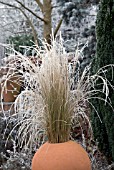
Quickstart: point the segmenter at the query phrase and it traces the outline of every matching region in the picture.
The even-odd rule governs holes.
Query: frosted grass
[[[111,67],[112,71],[112,80],[113,78],[113,69],[114,65],[108,65],[103,67],[98,70],[96,74],[90,75],[91,64],[85,67],[83,74],[79,69],[76,69],[77,64],[79,64],[78,57],[82,54],[82,50],[77,49],[74,59],[68,64],[68,54],[65,52],[64,43],[61,37],[59,41],[52,39],[52,46],[48,46],[44,41],[43,43],[43,48],[33,47],[36,52],[35,63],[30,59],[32,58],[22,55],[14,50],[15,55],[9,55],[6,64],[3,69],[8,69],[5,76],[1,83],[2,87],[1,98],[3,98],[3,91],[6,90],[7,92],[6,85],[8,80],[12,82],[12,78],[16,75],[16,83],[23,86],[23,90],[18,96],[15,101],[14,105],[15,109],[15,114],[10,117],[16,117],[16,123],[14,127],[11,132],[18,127],[18,133],[17,137],[19,146],[27,148],[28,147],[32,148],[33,145],[40,142],[40,138],[44,141],[47,136],[50,143],[58,143],[68,141],[70,137],[70,131],[73,119],[77,119],[78,123],[80,116],[89,123],[90,130],[92,136],[92,130],[89,115],[86,114],[85,105],[91,105],[102,122],[98,112],[91,102],[91,99],[97,98],[104,101],[104,104],[108,103],[112,107],[111,102],[109,98],[109,85],[113,90],[114,88],[106,76],[108,68]],[[102,85],[102,89],[96,89],[97,85],[99,87],[98,81],[99,79]],[[102,98],[98,96],[99,93],[105,97]],[[38,64],[40,60],[41,64]],[[75,72],[77,77],[75,78]]]

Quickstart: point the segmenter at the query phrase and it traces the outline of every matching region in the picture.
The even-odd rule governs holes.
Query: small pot
[[[17,96],[18,96],[21,87],[15,83],[12,83],[10,84],[10,82],[7,83],[7,92],[6,91],[3,92],[3,100],[4,102],[14,102]],[[12,87],[13,84],[14,88]],[[11,84],[12,84],[12,85]],[[15,89],[14,89],[15,88]]]
[[[82,147],[81,145],[76,143],[77,142],[69,141],[68,142],[60,143],[51,143],[47,142],[40,147],[40,148],[35,154],[32,161],[32,170],[91,170],[91,165],[90,160],[87,153],[86,152]]]

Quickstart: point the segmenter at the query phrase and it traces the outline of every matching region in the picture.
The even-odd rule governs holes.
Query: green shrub
[[[24,46],[29,47],[34,45],[34,39],[32,35],[30,34],[26,35],[28,34],[24,34],[24,35],[10,36],[8,40],[7,41],[8,43],[13,44],[14,48],[13,46],[14,49],[22,54],[24,54],[27,50],[27,55],[31,55],[32,53],[32,49],[26,50],[28,49],[21,46]]]
[[[114,31],[114,1],[112,0],[102,0],[100,4],[99,9],[97,16],[96,28],[97,40],[97,50],[96,55],[94,59],[92,69],[92,73],[96,73],[98,69],[106,65],[113,64],[114,64],[114,35],[113,37]],[[99,147],[105,154],[110,160],[114,160],[114,110],[109,106],[110,105],[101,100],[95,99],[92,102],[98,112],[101,119],[101,122],[100,120],[95,112],[96,111],[92,109],[92,122],[93,126],[94,136],[97,139]],[[106,74],[107,78],[111,83],[113,86],[114,84],[114,79],[112,76],[112,70],[111,68],[107,70]],[[111,104],[114,108],[114,93],[112,89],[113,88],[110,88],[109,95],[110,100],[108,100],[109,103],[111,99]],[[99,88],[102,89],[103,85],[102,86],[101,81],[98,81],[97,84],[99,83]],[[99,97],[103,97],[101,96],[103,95],[98,93]]]

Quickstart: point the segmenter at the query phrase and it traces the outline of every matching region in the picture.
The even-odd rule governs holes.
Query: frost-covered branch
[[[25,9],[35,16],[37,18],[44,22],[46,22],[46,21],[35,13],[30,9],[20,2],[21,1],[15,0],[18,4],[19,4]],[[20,10],[21,8],[15,5],[1,1],[0,2],[0,3],[8,6],[13,7]]]
[[[26,18],[29,24],[32,29],[34,40],[36,45],[38,46],[37,33],[32,22],[23,10],[20,8],[20,10]]]
[[[17,0],[14,0],[19,4],[25,9],[35,16],[37,18],[44,22],[46,22],[46,20],[45,20],[32,11],[32,10],[24,5],[24,4]]]
[[[35,0],[40,8],[43,13],[43,5],[40,0]]]
[[[60,19],[60,20],[54,32],[54,37],[56,37],[57,33],[60,28],[63,21],[63,19]]]

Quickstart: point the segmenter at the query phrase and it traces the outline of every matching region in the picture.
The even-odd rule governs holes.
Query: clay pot
[[[48,142],[41,146],[40,148],[35,154],[32,161],[32,170],[91,170],[91,164],[88,156],[86,152],[82,147],[81,145],[77,144],[78,143],[71,141],[67,141],[69,142],[59,143],[54,143],[56,144],[48,143]]]
[[[3,101],[6,102],[14,102],[17,96],[19,95],[21,86],[16,83],[18,82],[15,82],[15,79],[17,79],[17,77],[12,77],[12,79],[7,81],[7,88],[6,86],[7,90],[7,93],[5,90],[3,93]]]

